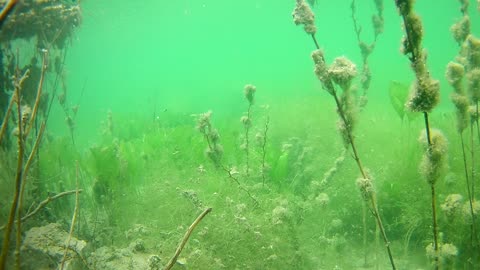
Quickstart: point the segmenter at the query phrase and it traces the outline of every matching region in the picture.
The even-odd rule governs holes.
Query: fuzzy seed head
[[[463,18],[456,23],[451,26],[450,31],[452,34],[455,40],[459,45],[462,44],[470,33],[470,20],[469,16],[463,16]]]
[[[247,116],[242,116],[240,119],[241,123],[246,127],[250,127],[251,123],[251,121],[249,117]]]
[[[435,80],[429,77],[426,77],[414,82],[411,88],[410,92],[410,96],[406,104],[409,109],[414,112],[429,112],[439,103],[440,99],[440,84],[438,80]]]
[[[374,197],[375,195],[375,191],[373,185],[373,183],[371,178],[372,177],[367,174],[367,178],[361,177],[360,177],[356,180],[356,184],[360,191],[363,199],[366,201],[367,201]]]
[[[208,111],[208,112],[200,114],[198,117],[197,122],[197,128],[202,134],[206,134],[211,125],[210,123],[210,119],[212,114],[212,111]]]
[[[469,65],[469,69],[480,68],[480,39],[473,36],[474,35],[469,35],[467,38],[467,60]]]
[[[296,2],[296,6],[292,14],[293,16],[294,23],[297,25],[304,25],[304,29],[307,34],[315,34],[316,32],[316,27],[314,22],[315,16],[309,5],[303,0],[297,0]]]
[[[353,79],[357,74],[357,72],[355,64],[345,57],[339,57],[334,60],[328,71],[329,77],[345,91],[349,89]]]
[[[468,98],[464,95],[455,92],[451,94],[451,99],[456,108],[456,114],[457,120],[456,125],[458,133],[462,133],[464,129],[468,127],[469,121],[469,102]]]
[[[254,100],[254,95],[256,91],[256,87],[254,85],[248,84],[244,86],[244,94],[246,98],[250,104],[253,104]]]
[[[430,135],[431,145],[428,145],[428,140],[425,131],[422,131],[419,140],[422,145],[423,145],[425,150],[420,167],[420,171],[423,176],[430,185],[434,185],[438,179],[440,179],[444,174],[447,168],[447,157],[448,143],[446,138],[440,130],[434,129],[430,129]]]
[[[475,103],[479,101],[480,101],[480,68],[475,68],[467,73],[467,80],[468,78],[467,88],[473,102]]]
[[[462,78],[464,77],[465,71],[464,66],[461,64],[454,62],[449,62],[447,66],[446,77],[450,85],[454,86],[461,82]]]
[[[316,50],[312,52],[311,56],[313,60],[315,65],[314,72],[322,84],[323,88],[329,93],[333,96],[334,88],[328,70],[328,68],[325,62],[324,55],[322,50]]]
[[[463,205],[463,199],[462,195],[458,194],[449,194],[445,199],[444,203],[440,205],[442,210],[443,210],[449,221],[452,221],[454,217],[455,217],[457,213],[461,212]]]

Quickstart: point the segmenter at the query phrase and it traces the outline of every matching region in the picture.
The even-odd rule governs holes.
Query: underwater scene
[[[0,0],[0,268],[33,270],[214,269],[415,270],[480,269],[480,1],[348,0],[251,0],[235,1],[215,0],[141,1],[119,0]]]

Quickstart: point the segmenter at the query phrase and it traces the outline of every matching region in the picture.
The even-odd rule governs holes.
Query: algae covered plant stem
[[[393,270],[397,269],[396,268],[389,241],[386,234],[380,214],[378,210],[375,191],[373,187],[372,177],[367,173],[362,163],[355,145],[352,130],[355,118],[352,99],[351,83],[356,74],[356,67],[351,61],[344,57],[337,57],[331,67],[327,67],[323,51],[319,49],[319,46],[315,36],[316,30],[314,19],[315,16],[309,5],[303,0],[297,0],[295,8],[293,12],[294,23],[297,25],[304,25],[304,29],[307,34],[311,35],[317,49],[312,53],[312,57],[315,64],[315,73],[322,84],[323,88],[334,98],[339,116],[340,116],[339,130],[343,138],[345,148],[350,146],[352,150],[354,158],[361,174],[361,178],[357,179],[357,185],[360,189],[363,199],[369,203],[369,209],[374,217],[379,228],[386,247],[389,259]],[[338,97],[334,83],[341,87],[344,92],[342,100]]]
[[[420,17],[414,10],[414,0],[396,0],[395,3],[404,24],[405,36],[403,43],[402,51],[409,59],[416,78],[412,85],[410,97],[406,104],[409,109],[414,112],[419,112],[423,114],[425,127],[425,138],[421,135],[420,140],[425,146],[425,151],[420,168],[422,175],[430,186],[431,192],[432,225],[433,241],[433,253],[434,269],[439,269],[440,265],[440,252],[437,217],[435,184],[442,174],[442,170],[446,165],[446,139],[442,133],[436,129],[433,134],[429,121],[429,114],[439,102],[440,96],[440,85],[439,81],[432,78],[426,64],[426,55],[422,48],[423,32],[422,21]],[[430,247],[431,246],[427,246],[427,251]]]
[[[28,69],[23,75],[16,83],[15,90],[12,98],[16,100],[17,106],[17,110],[18,134],[17,138],[18,142],[18,152],[16,173],[15,180],[15,188],[11,206],[5,231],[5,234],[0,257],[0,270],[5,270],[10,244],[10,239],[12,230],[19,201],[23,171],[24,151],[24,145],[22,127],[22,115],[20,101],[20,93],[23,82],[28,78],[29,71]]]

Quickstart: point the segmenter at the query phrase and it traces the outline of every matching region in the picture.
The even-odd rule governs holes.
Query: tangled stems
[[[212,112],[210,111],[200,115],[197,121],[197,128],[206,140],[207,144],[206,154],[214,163],[216,167],[221,169],[227,173],[230,179],[236,183],[240,189],[246,193],[254,202],[255,207],[259,205],[259,203],[248,190],[248,189],[243,186],[235,176],[235,170],[227,168],[222,162],[223,148],[220,143],[220,137],[217,130],[213,128],[210,120],[211,118]]]

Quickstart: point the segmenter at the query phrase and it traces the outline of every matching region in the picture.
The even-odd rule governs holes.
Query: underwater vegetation
[[[158,105],[138,89],[130,90],[148,101],[128,107],[146,114],[111,109],[99,110],[93,98],[81,100],[88,86],[86,79],[79,83],[67,77],[71,70],[68,50],[78,45],[75,38],[84,21],[84,1],[42,0],[21,1],[0,0],[0,230],[1,234],[0,269],[336,269],[480,269],[480,190],[480,127],[479,122],[480,82],[480,42],[477,23],[480,17],[480,2],[462,0],[455,3],[459,12],[449,29],[454,53],[446,66],[438,67],[428,53],[428,37],[419,3],[409,0],[363,2],[351,0],[335,19],[347,18],[351,32],[340,32],[331,48],[321,31],[335,31],[335,23],[328,27],[318,24],[318,17],[330,12],[331,3],[309,0],[293,0],[288,4],[292,17],[281,13],[285,25],[301,26],[307,35],[296,29],[288,41],[305,59],[294,57],[295,70],[311,70],[286,93],[274,88],[275,98],[268,98],[271,81],[290,74],[274,70],[275,78],[244,78],[241,72],[227,71],[241,78],[242,86],[234,85],[233,104],[216,91],[209,96],[195,96],[198,87],[193,74],[187,74],[194,88],[175,92],[175,99],[191,94],[197,106],[181,110],[174,106]],[[399,78],[387,78],[391,82],[382,90],[374,82],[384,75],[375,58],[398,53],[403,60]],[[387,8],[394,9],[397,33],[388,32]],[[134,75],[101,74],[112,82],[126,78],[138,84]],[[126,94],[113,87],[104,93],[110,100]],[[400,52],[382,41],[393,36],[400,45]],[[449,95],[448,107],[440,103],[441,91]],[[184,63],[167,67],[181,72],[184,81]],[[347,45],[355,49],[357,57],[343,53]],[[215,73],[210,87],[224,78]],[[188,18],[195,12],[185,9],[182,15]],[[207,71],[215,60],[201,64]],[[298,92],[310,88],[312,93],[300,96]],[[223,111],[215,106],[214,102],[225,103]],[[89,120],[90,128],[82,123],[82,116]],[[125,58],[134,51],[120,50]],[[299,82],[311,76],[312,84]],[[255,69],[254,64],[247,62],[247,69]],[[440,68],[444,77],[436,77]],[[286,57],[275,51],[276,58]],[[102,61],[113,61],[102,55]],[[254,5],[260,10],[261,1]]]

